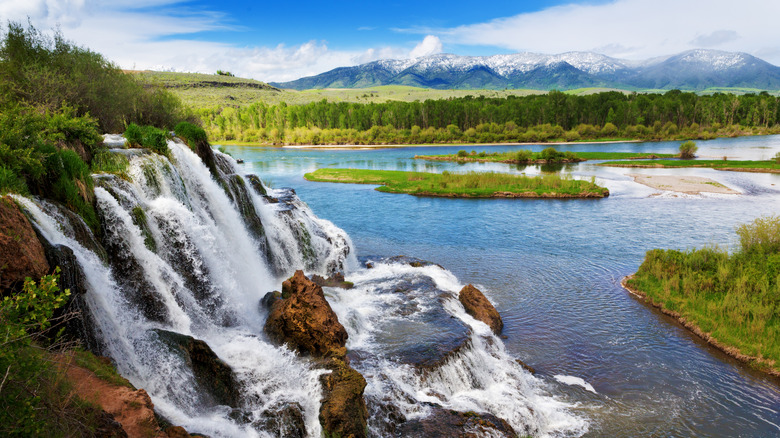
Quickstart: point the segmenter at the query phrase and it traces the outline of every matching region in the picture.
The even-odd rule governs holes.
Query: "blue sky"
[[[572,51],[592,51],[619,58],[639,60],[700,48],[746,52],[780,65],[780,28],[775,22],[780,15],[780,0],[632,0],[430,1],[389,0],[378,2],[348,0],[339,2],[305,1],[268,2],[264,1],[221,2],[210,0],[0,0],[0,20],[30,21],[40,29],[59,28],[66,38],[99,52],[123,68],[203,72],[230,70],[238,75],[266,81],[287,81],[341,67],[386,58],[410,58],[443,52],[465,55],[487,55],[527,51],[550,54]]]

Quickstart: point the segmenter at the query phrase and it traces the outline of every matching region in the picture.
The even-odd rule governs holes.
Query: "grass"
[[[780,163],[771,160],[763,161],[744,161],[722,160],[658,160],[653,162],[639,161],[612,161],[601,163],[598,165],[616,167],[639,167],[662,168],[712,168],[718,170],[744,170],[757,172],[780,173]]]
[[[626,282],[628,286],[646,295],[652,302],[666,310],[675,312],[715,339],[714,343],[729,354],[751,362],[759,368],[780,375],[780,315],[777,310],[780,306],[780,284],[777,279],[780,272],[780,217],[758,219],[753,223],[739,228],[741,247],[739,251],[732,254],[716,248],[682,251],[657,249],[649,251],[635,275]]]
[[[390,85],[353,89],[315,89],[300,91],[274,88],[263,82],[251,79],[211,74],[141,71],[132,71],[142,83],[161,85],[180,98],[183,102],[196,108],[205,108],[217,106],[243,106],[260,101],[269,104],[277,104],[281,102],[296,105],[327,100],[331,102],[377,103],[392,100],[412,102],[416,100],[443,99],[468,96],[479,96],[503,98],[509,96],[523,96],[533,94],[545,94],[544,90],[517,89],[511,90],[438,90],[399,85]],[[567,90],[566,94],[585,95],[607,91],[664,93],[668,90],[636,90],[596,87]],[[757,93],[762,90],[742,88],[712,88],[699,92],[703,94],[711,94],[717,92],[741,94],[750,93]],[[772,91],[773,96],[780,93]]]
[[[598,198],[608,196],[608,190],[597,185],[592,181],[575,180],[570,177],[562,177],[558,175],[547,175],[536,177],[490,172],[453,173],[449,172],[436,173],[354,169],[319,169],[314,172],[305,174],[305,178],[310,181],[382,185],[376,189],[383,192],[428,196],[488,198],[495,197],[553,198],[557,197],[570,198]]]
[[[457,154],[416,156],[413,158],[420,159],[442,161],[469,162],[497,162],[517,164],[542,162],[546,162],[542,152],[533,152],[526,150],[502,152],[487,153],[483,152],[464,155],[465,151],[461,151]],[[556,161],[568,161],[573,162],[591,160],[611,160],[634,159],[668,158],[676,155],[672,154],[636,153],[632,152],[568,152],[564,153],[558,153],[562,159]]]

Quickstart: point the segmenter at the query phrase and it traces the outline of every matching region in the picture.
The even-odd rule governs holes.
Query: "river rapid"
[[[362,263],[399,255],[412,256],[442,265],[446,270],[430,268],[426,279],[439,289],[452,290],[472,282],[494,302],[504,321],[503,341],[490,357],[519,358],[536,369],[536,380],[499,364],[492,369],[504,372],[495,384],[506,386],[515,377],[519,382],[493,402],[524,404],[515,408],[504,407],[505,413],[534,425],[530,433],[577,436],[780,436],[780,380],[758,373],[713,349],[671,319],[643,304],[620,287],[620,279],[636,271],[647,250],[654,248],[686,249],[708,245],[735,247],[735,227],[763,215],[780,214],[780,175],[715,171],[708,169],[627,169],[598,167],[594,161],[564,166],[557,171],[595,180],[610,189],[610,197],[598,200],[428,198],[376,192],[372,186],[307,182],[302,174],[324,167],[433,171],[489,170],[533,174],[543,171],[537,166],[515,166],[506,164],[429,162],[411,159],[415,155],[454,153],[461,149],[491,152],[522,149],[540,150],[547,146],[468,145],[462,146],[338,150],[225,146],[228,153],[245,161],[240,171],[257,174],[271,187],[292,187],[313,212],[348,233],[359,261],[351,271],[363,295],[330,293],[337,314],[348,321],[351,350],[391,348],[394,328],[386,323],[393,300],[382,294],[389,277],[402,278],[405,268],[381,265],[393,275],[360,268]],[[698,141],[700,158],[771,159],[780,149],[780,135]],[[689,195],[655,190],[633,182],[628,173],[705,176],[740,191],[741,195]],[[676,153],[680,142],[557,145],[558,150]],[[453,394],[447,398],[450,407],[466,410],[473,405],[485,408],[500,390],[469,396]],[[369,379],[368,396],[390,380],[394,388],[417,385],[400,375]],[[396,333],[400,343],[426,338],[426,325],[406,325]],[[385,365],[358,360],[356,368],[371,375]],[[451,383],[443,371],[438,391],[446,391]],[[491,346],[473,349],[485,353]]]

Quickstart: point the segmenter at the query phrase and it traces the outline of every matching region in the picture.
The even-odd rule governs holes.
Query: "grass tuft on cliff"
[[[582,198],[586,197],[597,198],[608,196],[608,190],[597,185],[592,181],[576,180],[570,177],[551,174],[537,177],[490,172],[453,173],[446,171],[440,173],[413,172],[382,170],[348,169],[319,169],[314,172],[305,174],[305,178],[311,181],[368,184],[382,185],[376,190],[391,193],[402,193],[425,196],[489,198],[493,197],[552,198],[558,197],[575,198]]]
[[[740,240],[740,249],[732,254],[718,248],[707,248],[684,251],[655,249],[648,252],[636,274],[627,281],[627,286],[644,294],[654,303],[667,310],[678,313],[705,333],[709,333],[725,351],[737,349],[741,355],[749,356],[757,367],[780,374],[780,273],[780,216],[758,219],[737,229]]]

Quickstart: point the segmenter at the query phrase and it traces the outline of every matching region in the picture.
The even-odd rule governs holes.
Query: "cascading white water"
[[[348,349],[367,359],[355,360],[354,365],[367,379],[366,397],[376,412],[382,410],[376,406],[390,403],[408,419],[418,419],[429,414],[431,405],[461,411],[487,412],[505,420],[522,436],[575,436],[587,432],[587,423],[569,412],[567,405],[546,395],[543,382],[526,371],[505,350],[503,342],[483,323],[469,316],[457,299],[457,293],[463,287],[451,273],[436,265],[416,267],[394,261],[373,261],[374,268],[357,271],[349,277],[356,287],[350,290],[327,288],[335,310],[349,332]],[[432,367],[418,367],[404,363],[405,351],[425,341],[426,333],[437,328],[419,323],[436,303],[440,303],[448,315],[453,316],[467,326],[470,333],[460,348]],[[387,346],[386,332],[390,328],[401,337],[408,330],[407,340],[391,349]],[[381,435],[383,419],[379,412],[370,424],[375,434]],[[435,285],[435,290],[429,289],[421,294],[409,293],[408,286],[401,283],[422,285],[423,289]],[[409,306],[411,300],[412,310],[398,310],[405,306]],[[450,329],[444,326],[442,335],[447,336]]]
[[[330,222],[316,217],[291,190],[267,190],[266,197],[244,184],[251,205],[249,211],[262,221],[264,237],[246,225],[246,205],[236,205],[239,194],[214,179],[199,157],[179,142],[171,141],[172,161],[154,154],[136,153],[130,155],[129,181],[111,175],[96,175],[96,197],[111,262],[110,266],[61,225],[67,220],[48,203],[17,197],[48,242],[70,247],[84,270],[88,285],[86,297],[107,354],[116,362],[118,370],[136,386],[147,390],[159,411],[173,423],[210,436],[288,436],[290,424],[274,420],[284,411],[298,415],[306,436],[317,437],[322,433],[318,418],[321,394],[319,376],[325,372],[287,349],[267,342],[262,332],[266,312],[258,306],[262,295],[280,287],[281,281],[296,269],[325,274],[344,269],[356,288],[349,290],[325,288],[330,301],[349,334],[348,346],[355,368],[367,378],[366,398],[373,418],[368,421],[372,435],[383,436],[383,406],[390,405],[408,421],[428,415],[434,406],[461,411],[488,412],[506,420],[520,433],[545,436],[581,434],[588,429],[586,423],[567,412],[565,405],[545,395],[543,384],[518,366],[486,326],[467,315],[455,297],[461,285],[450,272],[435,266],[417,268],[394,262],[377,262],[373,269],[359,268],[348,236]],[[241,395],[239,406],[215,405],[204,393],[186,360],[163,342],[161,329],[202,339],[235,373]],[[460,335],[464,346],[424,372],[397,355],[413,355],[417,344]],[[239,174],[233,159],[216,153],[231,174]],[[460,323],[454,329],[448,321],[452,316]]]

